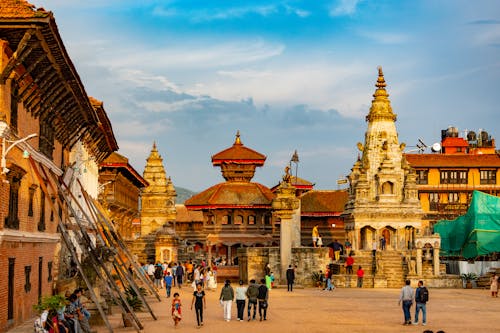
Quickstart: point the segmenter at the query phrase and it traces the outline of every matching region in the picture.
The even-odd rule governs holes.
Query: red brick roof
[[[226,182],[224,183],[220,183],[209,188],[204,191],[193,196],[185,201],[185,206],[189,209],[218,208],[271,208],[271,202],[274,196],[270,189],[258,183],[248,182]]]
[[[149,186],[149,183],[141,176],[137,172],[128,162],[128,158],[127,158],[120,154],[114,152],[103,161],[103,162],[99,164],[99,168],[102,169],[110,168],[112,169],[116,168],[121,170],[126,178],[133,182],[137,187],[141,188]]]
[[[500,167],[500,154],[483,154],[473,155],[467,154],[461,155],[449,154],[406,154],[405,156],[408,162],[413,168],[424,167],[462,167],[466,168],[477,167]]]
[[[212,156],[212,162],[214,166],[220,165],[222,163],[228,163],[232,162],[239,163],[252,164],[263,165],[266,158],[266,156],[256,151],[246,147],[241,142],[239,138],[239,132],[234,143],[234,144],[230,147]]]
[[[332,216],[337,216],[344,210],[344,206],[348,199],[348,195],[347,191],[343,190],[313,190],[304,194],[301,198],[301,214],[306,216],[310,214],[317,213],[328,213]]]
[[[0,19],[16,19],[37,18],[49,16],[49,12],[47,12],[42,8],[36,9],[36,7],[24,0],[0,0]]]

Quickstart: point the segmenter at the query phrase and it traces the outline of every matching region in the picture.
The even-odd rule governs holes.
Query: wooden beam
[[[47,109],[50,105],[46,102],[49,102],[52,96],[53,98],[55,93],[57,97],[57,95],[62,91],[64,91],[64,85],[58,81],[54,81],[54,83],[47,85],[47,89],[41,89],[40,99],[39,103],[43,104],[42,105],[42,110],[43,110]],[[46,91],[50,91],[47,94]]]
[[[40,96],[42,92],[40,88],[40,85],[44,82],[51,82],[51,81],[55,74],[51,73],[45,79],[41,77],[36,77],[35,82],[37,86],[34,90],[30,97],[25,100],[24,104],[27,108],[31,108],[34,97],[35,96],[37,96],[41,98],[41,96]]]
[[[17,80],[19,83],[23,81],[27,75],[31,75],[31,73],[42,60],[45,59],[46,56],[47,55],[43,54],[37,58],[34,62],[30,64],[20,76]],[[22,88],[21,86],[20,88]]]
[[[13,69],[31,52],[32,48],[30,48],[28,53],[24,57],[21,55],[27,46],[29,41],[34,33],[34,29],[27,30],[18,44],[16,51],[13,54],[0,74],[0,84],[5,84],[6,81]]]
[[[33,80],[30,84],[23,89],[24,90],[19,91],[19,95],[21,99],[24,103],[26,100],[24,96],[25,93],[41,80],[50,69],[50,66],[47,66],[47,67],[43,69],[41,73],[35,78]]]

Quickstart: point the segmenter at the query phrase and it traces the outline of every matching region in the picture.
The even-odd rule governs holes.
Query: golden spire
[[[373,95],[372,105],[369,113],[366,117],[366,121],[370,122],[376,119],[383,120],[389,120],[396,121],[396,115],[392,112],[392,108],[390,104],[389,95],[386,90],[386,86],[387,86],[381,66],[378,66],[378,77],[377,81],[375,85],[377,89]]]
[[[242,145],[241,139],[240,138],[240,134],[239,130],[237,130],[236,137],[234,144],[235,145]]]
[[[156,141],[153,142],[153,146],[152,150],[155,151],[157,150]]]
[[[382,66],[378,66],[378,72],[379,74],[376,85],[375,86],[379,89],[384,89],[385,91],[386,84],[382,69]]]

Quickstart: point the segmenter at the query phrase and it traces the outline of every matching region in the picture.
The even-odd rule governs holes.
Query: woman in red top
[[[361,266],[360,265],[357,271],[357,286],[358,288],[362,288],[363,282],[364,272]]]
[[[352,267],[354,263],[354,258],[353,258],[350,253],[346,260],[345,264],[346,270],[346,274],[352,274],[353,272]]]

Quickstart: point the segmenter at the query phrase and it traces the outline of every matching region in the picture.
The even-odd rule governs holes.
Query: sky
[[[400,141],[407,143],[407,151],[414,150],[419,138],[429,146],[440,141],[441,130],[453,125],[460,130],[484,130],[499,140],[500,72],[500,1],[432,0],[411,1],[389,0],[304,0],[231,1],[223,0],[200,1],[190,0],[31,0],[33,4],[53,12],[63,41],[89,95],[103,101],[120,148],[118,152],[129,158],[131,164],[141,175],[152,146],[156,142],[167,172],[175,186],[201,191],[223,180],[219,169],[212,166],[211,156],[231,146],[239,129],[243,144],[267,156],[265,165],[258,169],[253,180],[270,187],[278,183],[295,150],[299,156],[299,162],[293,173],[315,184],[315,189],[338,189],[337,180],[348,175],[358,155],[356,143],[364,140],[367,125],[365,121],[374,93],[378,66],[382,66],[392,107],[398,118],[396,123]]]

